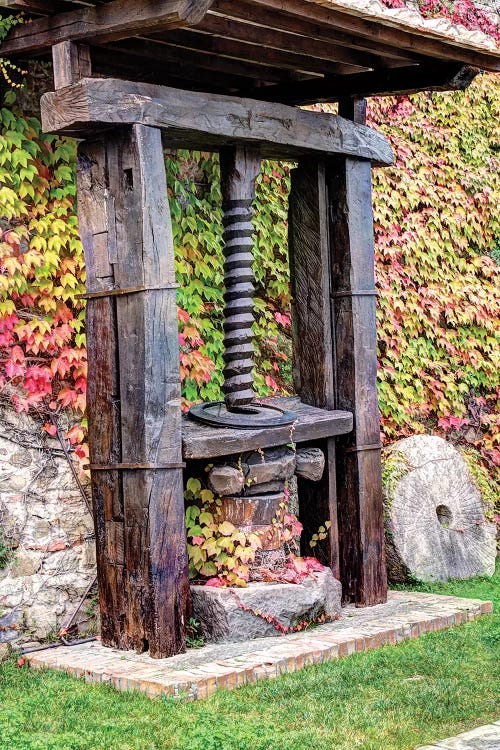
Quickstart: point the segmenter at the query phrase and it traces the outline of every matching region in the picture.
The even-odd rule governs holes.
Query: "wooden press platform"
[[[260,448],[266,448],[295,443],[301,443],[333,437],[351,432],[353,427],[353,415],[348,411],[326,410],[301,403],[300,399],[295,397],[261,400],[267,404],[273,405],[285,410],[293,410],[298,418],[294,425],[253,429],[240,429],[203,425],[187,416],[183,417],[182,434],[183,455],[185,459],[201,459],[242,453]]]

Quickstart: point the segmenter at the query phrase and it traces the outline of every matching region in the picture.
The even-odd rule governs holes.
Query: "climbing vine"
[[[374,197],[379,299],[379,392],[384,434],[388,439],[420,431],[437,430],[448,436],[456,435],[479,450],[489,469],[500,462],[498,412],[500,335],[498,289],[500,249],[500,224],[497,207],[500,203],[500,83],[497,77],[483,75],[465,92],[371,100],[369,111],[370,123],[387,134],[397,154],[396,166],[374,172]],[[38,410],[49,433],[55,433],[54,418],[60,410],[72,410],[75,424],[67,434],[80,455],[85,458],[85,400],[86,372],[84,302],[77,296],[84,291],[83,257],[75,214],[75,142],[42,133],[38,119],[26,117],[16,107],[15,92],[8,90],[0,112],[0,394],[14,401],[17,410]],[[220,397],[222,362],[222,231],[218,159],[207,153],[170,153],[166,162],[179,283],[179,335],[184,404]],[[286,242],[290,166],[264,162],[256,196],[256,387],[260,395],[291,390],[290,299]]]
[[[498,16],[485,7],[485,2],[477,3],[472,0],[413,0],[409,2],[405,0],[382,0],[383,4],[390,8],[417,8],[423,18],[435,18],[440,17],[445,18],[454,24],[463,26],[470,31],[480,31],[500,43],[500,26],[498,22]],[[491,2],[492,10],[495,3]]]
[[[385,435],[390,438],[437,428],[447,435],[457,433],[482,449],[483,457],[491,466],[500,464],[499,397],[500,379],[500,301],[498,297],[500,232],[498,209],[500,194],[499,155],[500,149],[500,85],[497,77],[483,75],[465,92],[374,100],[370,104],[370,121],[386,133],[396,151],[396,167],[374,172],[374,201],[377,262],[379,345],[379,395]]]

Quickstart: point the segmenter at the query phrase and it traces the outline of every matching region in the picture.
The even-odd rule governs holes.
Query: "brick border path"
[[[416,749],[419,750],[500,750],[500,720],[491,724],[485,725],[468,732],[463,733],[457,736],[438,741],[431,745],[427,745]]]
[[[220,688],[233,689],[259,680],[293,672],[305,666],[396,643],[433,631],[439,631],[474,619],[493,610],[491,602],[412,592],[390,592],[387,604],[361,609],[346,607],[340,620],[301,633],[240,643],[208,645],[168,659],[154,660],[146,654],[138,654],[107,648],[96,642],[69,647],[64,646],[27,655],[30,665],[35,668],[47,667],[62,670],[91,683],[107,683],[119,690],[134,690],[143,692],[152,697],[166,695],[194,699],[206,698]]]

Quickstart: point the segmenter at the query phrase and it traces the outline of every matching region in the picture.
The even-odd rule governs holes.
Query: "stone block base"
[[[329,568],[306,577],[301,584],[275,583],[251,583],[245,588],[216,588],[196,585],[191,587],[194,617],[199,620],[206,642],[235,642],[264,637],[281,635],[282,631],[272,622],[268,622],[263,616],[268,614],[288,632],[304,620],[313,621],[325,613],[330,619],[338,616],[341,611],[341,583],[334,578]]]

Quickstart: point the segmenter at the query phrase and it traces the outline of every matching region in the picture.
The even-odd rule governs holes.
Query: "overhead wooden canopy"
[[[93,74],[151,82],[187,89],[244,96],[290,104],[301,104],[388,93],[400,93],[426,89],[448,90],[466,87],[479,69],[500,71],[500,50],[472,44],[464,45],[453,39],[357,14],[333,0],[161,0],[98,0],[94,3],[69,0],[9,0],[0,3],[4,13],[22,9],[30,21],[15,27],[2,45],[2,55],[26,59],[37,57],[49,59],[51,46],[65,40],[84,41],[90,45]]]

